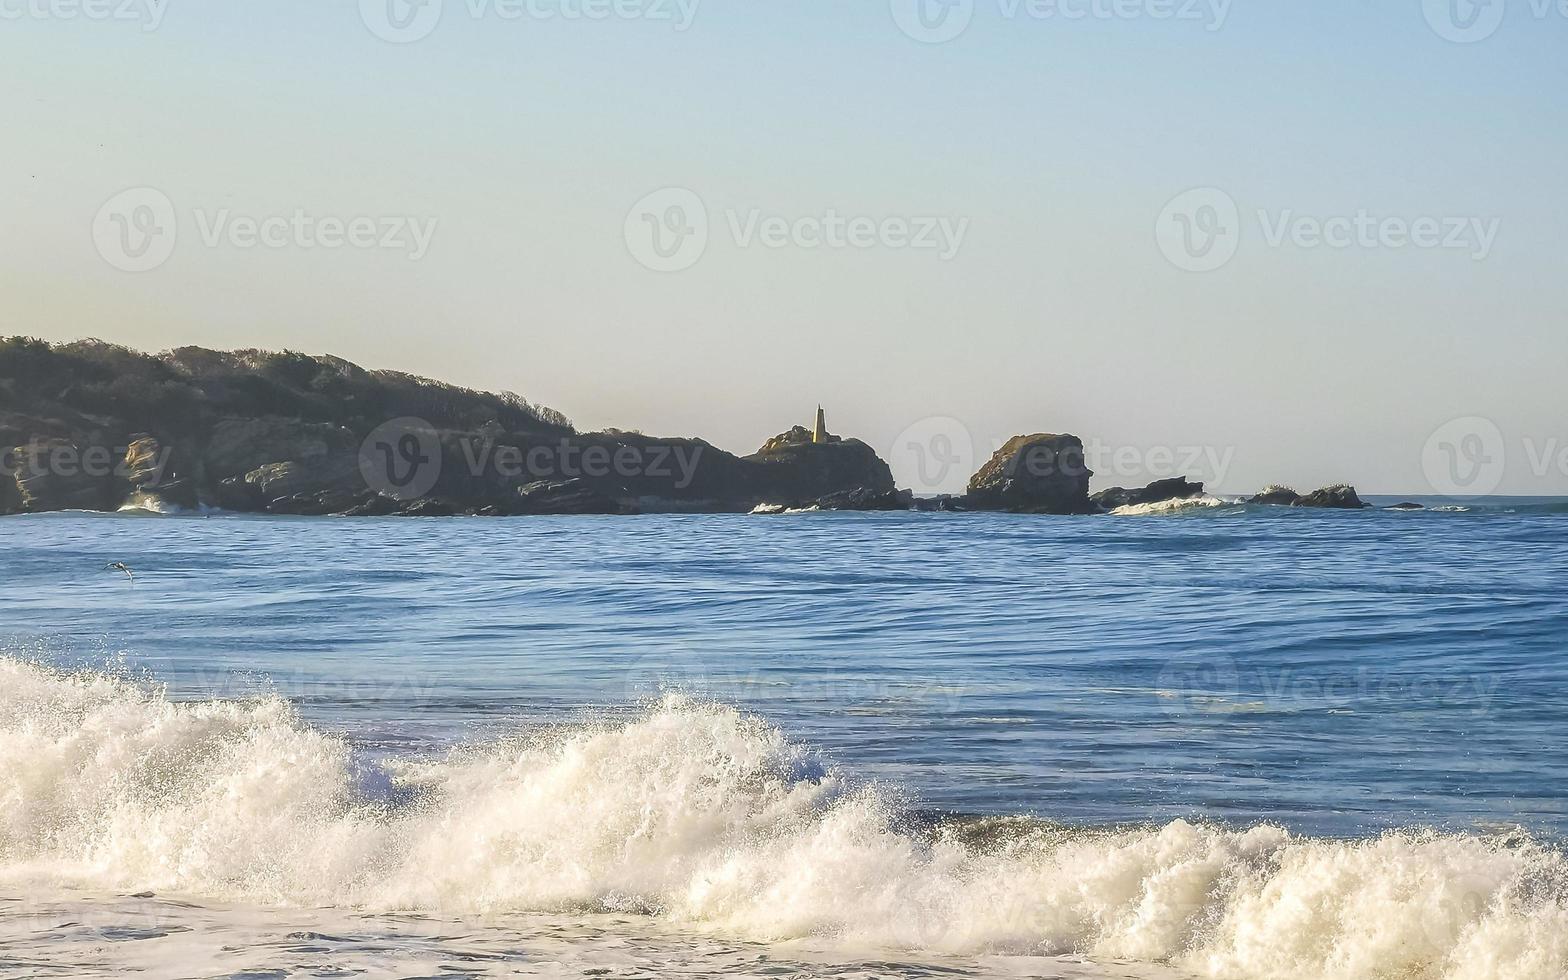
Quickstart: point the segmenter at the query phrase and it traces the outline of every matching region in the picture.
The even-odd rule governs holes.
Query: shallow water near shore
[[[1329,513],[1224,506],[1159,516],[1079,519],[939,514],[404,520],[48,515],[0,520],[0,681],[0,886],[1,975],[113,973],[145,966],[164,976],[341,970],[363,976],[432,974],[466,950],[484,954],[461,970],[489,974],[891,975],[1561,977],[1568,964],[1568,880],[1560,841],[1568,825],[1568,736],[1559,722],[1568,684],[1568,515],[1557,501],[1485,501],[1461,511]],[[211,970],[160,972],[158,948]]]
[[[161,980],[196,976],[229,978],[344,977],[391,980],[425,976],[456,980],[468,977],[835,977],[862,980],[892,976],[919,978],[1052,978],[1056,980],[1100,980],[1107,977],[1182,980],[1181,972],[1132,962],[1097,965],[1077,957],[993,956],[959,957],[905,954],[812,941],[772,944],[705,939],[665,928],[646,918],[620,915],[517,915],[480,920],[443,919],[403,914],[364,915],[332,911],[262,909],[208,902],[199,905],[173,898],[80,894],[26,901],[0,899],[0,976],[122,977],[129,974]]]

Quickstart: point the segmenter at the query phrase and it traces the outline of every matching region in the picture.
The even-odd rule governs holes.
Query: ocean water
[[[1092,519],[936,514],[372,520],[62,514],[0,519],[0,976],[236,976],[595,975],[1560,978],[1568,975],[1568,657],[1568,505],[1498,500],[1428,512],[1318,512],[1225,505]]]

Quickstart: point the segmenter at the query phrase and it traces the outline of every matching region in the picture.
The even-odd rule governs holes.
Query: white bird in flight
[[[127,575],[128,579],[134,582],[134,575],[131,569],[123,562],[114,562],[108,564],[106,567],[107,570],[114,570],[122,572]]]

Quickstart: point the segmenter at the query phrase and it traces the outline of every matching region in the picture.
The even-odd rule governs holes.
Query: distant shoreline
[[[812,510],[1002,512],[1069,515],[1176,510],[1220,503],[1201,484],[1179,476],[1138,488],[1111,487],[1091,494],[1083,441],[1071,434],[1021,434],[1009,440],[972,475],[963,494],[924,496],[896,486],[890,466],[864,441],[831,433],[821,406],[811,427],[794,425],[748,456],[737,456],[698,438],[660,438],[629,431],[578,432],[565,416],[513,394],[480,392],[395,372],[367,371],[341,358],[248,350],[223,352],[191,347],[153,356],[96,341],[54,345],[30,338],[0,339],[0,514],[63,511],[218,511],[299,516],[539,516],[559,514],[736,513]],[[1262,505],[1354,510],[1369,507],[1350,485],[1304,491],[1272,486],[1247,499]]]

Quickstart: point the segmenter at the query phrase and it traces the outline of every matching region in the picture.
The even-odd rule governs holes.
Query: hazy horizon
[[[777,8],[676,0],[380,0],[324,5],[285,0],[265,9],[127,0],[68,17],[63,1],[0,2],[0,73],[14,111],[0,176],[14,190],[3,261],[4,331],[64,342],[90,336],[152,352],[185,345],[303,350],[487,390],[510,390],[566,413],[579,426],[700,437],[742,455],[825,405],[831,430],[869,442],[916,491],[957,490],[997,444],[1018,433],[1073,432],[1089,444],[1098,487],[1186,474],[1226,493],[1353,482],[1366,494],[1568,494],[1568,441],[1558,371],[1568,361],[1564,110],[1568,12],[1539,0],[1321,4],[1283,10],[1184,0],[891,0],[849,9],[818,1]]]

